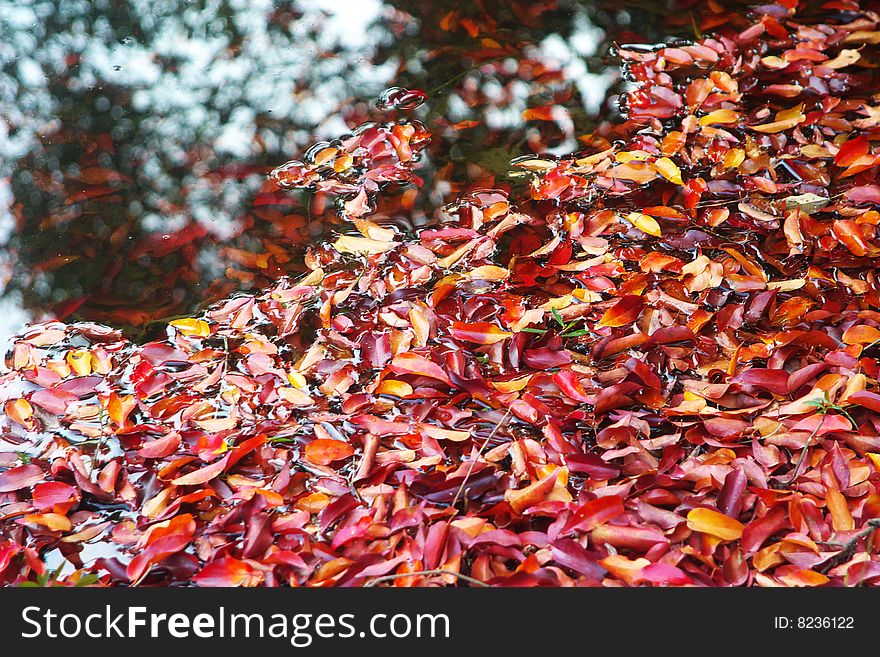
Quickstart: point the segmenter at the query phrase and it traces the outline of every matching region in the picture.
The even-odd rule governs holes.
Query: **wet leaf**
[[[618,327],[630,324],[636,320],[641,313],[645,306],[644,301],[640,296],[632,295],[628,295],[623,297],[604,313],[598,326]]]
[[[206,564],[193,578],[193,582],[201,587],[252,587],[257,586],[263,581],[263,574],[249,563],[230,557],[224,557]]]
[[[662,232],[660,226],[654,218],[642,213],[636,212],[631,212],[624,216],[625,219],[634,226],[646,234],[656,237],[662,237]]]
[[[313,463],[320,465],[329,465],[330,463],[348,458],[354,453],[354,448],[348,443],[342,441],[331,439],[316,439],[306,445],[305,452],[306,458]]]

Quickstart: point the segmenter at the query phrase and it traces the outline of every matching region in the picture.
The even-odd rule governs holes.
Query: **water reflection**
[[[0,270],[4,289],[0,304],[0,338],[18,330],[26,321],[50,316],[88,319],[125,327],[135,335],[150,331],[153,321],[190,312],[201,304],[239,290],[257,288],[301,267],[300,249],[334,224],[334,207],[318,196],[259,193],[267,172],[318,140],[336,137],[363,121],[407,114],[422,121],[436,137],[419,173],[427,182],[423,193],[385,211],[388,220],[404,226],[429,222],[433,209],[471,184],[502,179],[510,159],[523,153],[573,150],[598,113],[613,110],[617,68],[604,57],[612,38],[656,40],[649,12],[607,11],[602,3],[512,1],[466,7],[461,2],[360,0],[356,2],[239,0],[125,0],[0,0],[0,242]],[[391,85],[426,91],[427,103],[377,108],[372,101]],[[552,107],[552,120],[522,118],[524,109]]]

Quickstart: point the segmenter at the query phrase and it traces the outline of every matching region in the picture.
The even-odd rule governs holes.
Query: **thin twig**
[[[451,509],[455,507],[461,496],[477,462],[490,441],[496,434],[499,429],[510,416],[512,411],[509,407],[506,412],[494,427],[490,433],[483,442],[476,455],[470,463],[469,468],[461,485],[457,491],[450,505]],[[446,523],[451,523],[452,517]]]
[[[471,584],[488,588],[487,584],[477,579],[452,570],[439,568],[430,570],[418,571],[383,576],[375,578],[366,583],[363,587],[373,587],[382,582],[391,581],[405,577],[438,575],[442,574],[451,575]],[[471,462],[468,470],[449,507],[454,508],[463,492],[477,462],[490,441],[509,417],[512,411],[509,407],[505,413],[482,443],[477,453]],[[447,526],[452,522],[452,515],[447,521]]]
[[[843,545],[841,550],[824,564],[816,570],[819,572],[825,574],[833,568],[846,562],[854,556],[859,540],[863,539],[871,534],[880,527],[880,518],[874,518],[866,521],[866,527]]]
[[[793,472],[787,481],[779,481],[783,485],[789,485],[797,478],[799,469],[802,464],[807,452],[807,451],[822,425],[827,414],[823,413],[822,412],[820,421],[807,440],[800,454]]]
[[[405,573],[401,573],[377,577],[364,584],[364,588],[369,587],[373,587],[383,582],[390,581],[407,577],[441,575],[450,575],[477,586],[486,587],[490,586],[482,581],[467,575],[452,570],[439,568],[439,569],[416,571]]]

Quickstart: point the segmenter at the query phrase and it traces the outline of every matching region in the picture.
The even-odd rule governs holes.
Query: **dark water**
[[[0,0],[0,339],[5,339],[29,321],[50,317],[91,320],[126,328],[133,336],[144,335],[163,318],[188,313],[207,302],[240,290],[256,289],[301,267],[302,246],[332,228],[332,209],[305,195],[266,199],[258,194],[267,172],[319,140],[335,137],[364,121],[395,119],[395,110],[379,111],[373,101],[392,84],[425,90],[429,101],[412,112],[436,137],[419,173],[428,182],[404,215],[389,219],[407,225],[429,222],[435,209],[473,182],[504,178],[510,158],[531,152],[576,150],[578,136],[615,112],[615,92],[621,86],[616,63],[607,55],[611,41],[657,41],[662,3],[500,2],[496,3],[347,1],[183,0]],[[555,104],[561,112],[554,121],[525,121],[523,110]],[[433,184],[437,171],[444,171],[442,183]]]

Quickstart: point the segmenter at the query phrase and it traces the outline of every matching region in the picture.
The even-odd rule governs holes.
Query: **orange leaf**
[[[641,573],[644,568],[651,565],[651,561],[642,557],[632,560],[622,555],[617,554],[606,557],[598,562],[609,571],[614,576],[629,584],[633,584],[641,579]]]
[[[140,545],[143,549],[137,553],[126,569],[126,573],[132,581],[137,581],[147,572],[152,565],[185,548],[193,538],[196,528],[196,523],[191,514],[181,514],[161,523],[152,526],[141,540]]]
[[[338,440],[321,438],[314,440],[305,446],[305,455],[308,460],[317,465],[328,465],[334,461],[341,460],[350,457],[354,452],[354,447],[348,443]]]
[[[738,540],[743,535],[744,525],[738,521],[717,511],[699,507],[691,510],[687,517],[687,526],[694,531],[709,534],[726,541]]]
[[[855,527],[855,523],[848,507],[846,499],[840,491],[832,489],[827,489],[825,496],[826,505],[831,515],[832,526],[835,531],[852,531]]]
[[[206,466],[188,474],[177,478],[171,482],[175,485],[181,486],[188,485],[199,485],[207,482],[224,472],[230,456],[228,452],[224,457]]]
[[[421,433],[436,440],[448,440],[454,442],[461,442],[471,438],[471,433],[468,431],[453,430],[443,429],[427,423],[417,423]]]
[[[617,303],[605,312],[598,325],[599,326],[617,327],[624,326],[633,322],[638,318],[644,307],[644,301],[641,296],[633,295],[627,295],[620,298]]]
[[[825,575],[811,570],[796,570],[792,572],[788,572],[782,575],[778,578],[787,585],[793,587],[821,586],[831,580]]]
[[[639,184],[644,184],[656,179],[657,173],[653,166],[646,162],[638,161],[632,161],[627,163],[618,165],[606,171],[604,175],[612,178],[616,178],[633,181]]]
[[[857,325],[846,330],[843,335],[843,341],[847,344],[871,344],[880,340],[880,329],[866,325]]]
[[[531,108],[524,110],[522,114],[522,118],[527,121],[533,120],[544,121],[554,121],[555,105],[547,105],[547,106]]]
[[[4,406],[5,413],[11,419],[18,424],[26,428],[30,428],[33,424],[31,418],[34,411],[30,403],[23,398],[7,401]]]
[[[50,531],[60,531],[64,532],[72,530],[72,523],[66,516],[56,513],[44,513],[42,514],[32,514],[26,515],[22,518],[22,522],[26,524],[39,525],[43,525]]]
[[[505,499],[515,513],[520,514],[530,507],[544,501],[554,488],[559,473],[555,470],[542,479],[518,490],[510,489],[505,492]]]
[[[403,398],[413,394],[413,388],[408,383],[393,379],[386,379],[381,381],[374,391],[377,394],[384,394]]]

